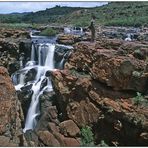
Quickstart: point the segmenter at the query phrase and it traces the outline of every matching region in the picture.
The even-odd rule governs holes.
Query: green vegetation
[[[109,2],[108,4],[100,7],[89,8],[73,7],[62,7],[58,6],[41,11],[36,12],[24,13],[3,14],[0,15],[0,23],[21,23],[34,24],[32,23],[41,24],[48,24],[53,25],[51,24],[62,25],[69,25],[82,26],[84,27],[89,25],[90,24],[91,16],[94,15],[96,16],[96,24],[98,25],[119,26],[131,26],[135,27],[144,26],[148,26],[148,14],[147,16],[148,10],[148,2]]]
[[[0,23],[0,27],[3,28],[16,29],[24,29],[29,28],[38,29],[40,26],[40,24],[33,24],[19,23]]]
[[[134,77],[139,78],[140,77],[142,73],[141,73],[137,71],[133,71],[132,73],[132,77],[133,75]]]
[[[104,140],[101,140],[100,144],[97,146],[104,147],[108,147],[110,146],[106,144]]]
[[[133,98],[134,104],[137,105],[141,104],[144,100],[145,100],[143,95],[141,93],[137,92],[137,96]]]
[[[81,146],[92,146],[90,147],[95,146],[94,143],[94,139],[91,127],[87,126],[86,126],[82,128],[81,131]]]
[[[47,36],[55,36],[57,33],[57,31],[51,28],[47,28],[41,32],[40,35]]]

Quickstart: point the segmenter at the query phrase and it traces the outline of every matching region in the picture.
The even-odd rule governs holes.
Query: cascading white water
[[[51,44],[48,44],[48,48],[49,46],[48,50],[47,57],[45,61],[45,66],[48,66],[50,70],[54,69],[54,57],[55,45]]]
[[[47,86],[45,86],[41,91],[40,88],[42,82],[46,77],[45,75],[47,70],[53,70],[54,68],[54,53],[55,45],[51,44],[47,44],[45,45],[47,48],[49,50],[46,50],[46,48],[42,48],[43,46],[43,44],[40,44],[38,50],[38,67],[37,74],[35,79],[36,81],[33,85],[32,87],[33,93],[30,106],[27,115],[25,125],[25,127],[23,131],[26,132],[26,130],[33,129],[35,127],[36,123],[36,118],[39,114],[39,109],[38,111],[37,107],[39,103],[39,99],[40,95],[44,92],[45,89],[49,89],[47,90],[50,91],[52,90],[51,82],[50,84],[48,81]],[[47,56],[45,57],[47,58],[43,59],[45,55]],[[43,62],[41,61],[45,61],[43,66]],[[45,54],[42,53],[46,52],[45,53]],[[46,53],[47,51],[47,55]]]
[[[80,32],[83,33],[83,28],[81,26]]]
[[[54,60],[55,44],[47,43],[40,43],[39,45],[37,41],[35,45],[32,45],[31,54],[31,58],[30,56],[31,61],[28,61],[25,66],[25,67],[16,72],[12,75],[13,77],[12,79],[14,80],[15,88],[16,90],[21,91],[28,88],[29,85],[29,90],[26,91],[30,91],[30,87],[31,85],[32,94],[31,101],[27,114],[25,122],[25,126],[23,130],[23,132],[25,132],[30,129],[34,129],[37,123],[37,117],[40,113],[39,106],[39,99],[45,90],[48,91],[52,91],[52,87],[51,82],[47,76],[46,78],[46,72],[49,71],[53,71],[55,67]],[[63,68],[64,62],[64,56],[60,63],[60,69]],[[59,45],[55,45],[62,48],[64,47],[70,49],[72,49],[73,48],[69,46]],[[31,78],[29,77],[30,75],[31,77]]]
[[[41,46],[41,44],[38,49],[38,65],[42,66],[41,65],[41,54],[42,56],[41,52],[41,48],[42,50]]]
[[[35,48],[33,44],[32,43],[31,55],[31,61],[35,61]]]
[[[19,84],[15,86],[16,91],[17,90],[21,90],[19,89],[24,86],[24,82],[25,74],[23,73],[21,73],[19,79]]]
[[[56,45],[47,43],[48,44],[39,44],[36,46],[32,45],[31,54],[31,61],[28,61],[23,69],[20,69],[16,74],[14,78],[18,78],[18,81],[15,81],[15,89],[17,90],[21,90],[22,87],[27,85],[32,84],[32,88],[31,88],[33,93],[31,99],[30,108],[29,106],[28,112],[26,117],[25,126],[23,130],[23,132],[25,132],[30,129],[34,129],[37,123],[36,118],[40,113],[39,108],[39,98],[42,93],[46,90],[47,91],[52,91],[52,86],[50,81],[49,78],[46,77],[46,72],[50,70],[54,70],[54,54],[55,46]],[[35,76],[34,76],[33,80],[26,81],[26,76],[29,71],[32,70],[33,68],[36,72]],[[35,53],[37,50],[37,58],[36,56],[37,61],[35,61]],[[45,81],[43,80],[47,80],[47,83],[45,84],[43,82]],[[45,85],[42,87],[42,83]],[[35,64],[38,63],[37,65]],[[35,49],[36,48],[38,49]]]
[[[59,67],[62,68],[63,68],[65,59],[64,60],[64,56],[59,64]]]
[[[41,84],[45,77],[44,74],[37,83],[34,83],[32,88],[33,92],[31,103],[28,111],[25,124],[25,129],[24,127],[23,132],[25,132],[30,129],[33,129],[35,127],[36,123],[37,123],[36,118],[40,113],[38,109],[37,110],[37,106],[39,105],[39,99],[40,95],[44,92],[44,90],[48,89],[48,91],[51,91],[52,89],[51,84],[49,87],[48,82],[46,87],[44,87],[41,91],[40,88]]]

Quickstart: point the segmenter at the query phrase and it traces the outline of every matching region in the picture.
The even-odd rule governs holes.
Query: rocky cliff
[[[5,147],[14,146],[26,146],[24,137],[23,136],[22,131],[22,127],[21,123],[22,123],[24,119],[22,110],[21,105],[17,97],[15,89],[9,76],[7,71],[4,67],[0,67],[0,109],[1,107],[0,114],[0,146],[7,146]]]
[[[100,40],[95,43],[85,42],[80,42],[75,45],[74,51],[68,61],[65,65],[65,70],[56,71],[52,73],[52,80],[54,89],[57,95],[56,100],[58,109],[60,114],[62,114],[62,120],[71,120],[75,122],[79,128],[83,127],[84,125],[88,125],[92,127],[95,135],[95,144],[99,144],[101,140],[105,140],[108,145],[117,146],[134,146],[147,145],[148,139],[148,120],[147,116],[148,110],[147,105],[148,101],[146,96],[148,84],[147,83],[148,77],[147,72],[147,61],[146,57],[147,50],[145,45],[139,45],[139,43],[132,43],[116,40]],[[137,91],[141,96],[135,101]],[[135,53],[137,49],[134,48],[138,48],[139,52]],[[144,50],[145,54],[142,54]],[[141,54],[143,56],[141,59]]]
[[[25,53],[26,52],[26,48],[25,46],[27,45],[26,41],[29,36],[29,32],[25,31],[27,30],[8,29],[1,28],[0,31],[1,32],[0,39],[0,66],[4,66],[8,71],[10,75],[19,69],[20,67],[19,59],[21,55],[21,53]],[[28,52],[28,49],[27,50]]]
[[[96,146],[103,140],[110,146],[148,146],[148,118],[147,116],[148,110],[147,106],[148,102],[148,67],[147,63],[148,51],[146,42],[141,42],[137,41],[131,42],[126,42],[122,40],[114,39],[103,39],[97,38],[97,42],[94,43],[86,42],[87,38],[82,39],[78,37],[64,36],[60,36],[61,43],[74,44],[74,49],[70,51],[66,57],[66,62],[64,70],[57,70],[47,75],[52,77],[52,82],[54,91],[49,93],[45,91],[40,97],[40,109],[41,113],[38,119],[38,124],[34,130],[29,130],[24,134],[22,134],[22,129],[24,126],[24,118],[26,115],[30,102],[32,93],[26,85],[21,91],[17,91],[18,99],[15,90],[7,71],[4,67],[0,67],[0,99],[2,100],[0,104],[1,108],[0,115],[0,146],[81,146],[81,128],[87,125],[93,128],[92,129],[94,134],[94,142]],[[26,60],[29,56],[30,50],[30,42],[22,42],[22,36],[27,37],[24,31],[3,31],[0,41],[0,60],[1,66],[5,66],[8,70],[10,74],[20,68],[19,59],[22,52]],[[63,58],[64,52],[62,52],[61,48],[56,47],[55,60]],[[8,40],[10,36],[12,39]]]

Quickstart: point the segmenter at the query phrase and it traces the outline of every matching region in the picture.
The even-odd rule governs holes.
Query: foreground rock
[[[120,42],[120,46],[118,41],[118,46],[114,47],[105,48],[103,43],[100,41],[96,43],[81,42],[76,45],[74,51],[68,61],[65,65],[65,70],[61,71],[56,71],[52,73],[52,78],[54,89],[57,95],[57,106],[60,110],[62,114],[62,119],[65,120],[69,119],[75,122],[77,126],[81,128],[85,125],[91,126],[95,135],[95,144],[99,144],[102,139],[109,145],[114,146],[147,146],[148,124],[148,120],[147,116],[148,110],[147,105],[148,101],[145,99],[140,100],[137,105],[133,98],[136,96],[136,92],[147,93],[147,81],[148,77],[147,72],[147,63],[145,59],[139,59],[134,56],[134,51],[127,52],[127,48],[123,48],[121,53],[120,47],[124,47],[124,42]],[[66,129],[65,130],[65,134],[67,134]]]
[[[16,146],[26,146],[25,144],[25,140],[22,133],[22,126],[21,124],[23,121],[24,120],[22,111],[20,103],[16,95],[15,90],[10,78],[6,69],[2,67],[0,67],[0,101],[0,109],[1,107],[0,114],[0,146],[8,147],[11,146],[11,147]]]

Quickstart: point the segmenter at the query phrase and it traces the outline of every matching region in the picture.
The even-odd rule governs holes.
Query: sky
[[[0,13],[3,14],[15,12],[31,12],[31,11],[35,12],[41,10],[45,10],[46,8],[50,8],[55,6],[57,5],[64,6],[81,7],[91,7],[100,6],[105,4],[108,2],[101,2],[97,1],[99,2],[0,2]]]

